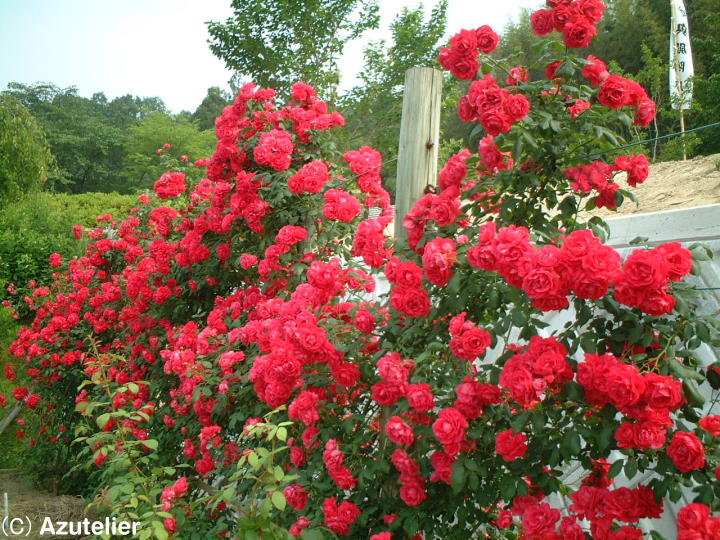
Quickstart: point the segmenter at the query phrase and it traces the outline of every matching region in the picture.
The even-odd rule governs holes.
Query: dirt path
[[[36,488],[24,479],[21,470],[7,470],[0,470],[0,521],[4,516],[4,494],[7,493],[10,514],[11,518],[21,518],[27,528],[27,517],[32,524],[31,533],[26,536],[27,529],[20,535],[4,535],[0,529],[0,539],[11,538],[25,538],[31,540],[68,539],[82,538],[78,536],[57,536],[45,534],[40,537],[39,533],[44,519],[48,517],[55,522],[59,521],[82,520],[84,517],[83,513],[84,503],[82,499],[69,496],[57,496]],[[20,528],[20,523],[16,521],[16,526]]]

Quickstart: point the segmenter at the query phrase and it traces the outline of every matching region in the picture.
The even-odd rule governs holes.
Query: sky
[[[49,82],[62,88],[76,86],[80,95],[89,97],[96,92],[104,92],[109,99],[128,94],[144,97],[159,96],[171,111],[194,110],[205,96],[208,87],[217,86],[227,89],[231,74],[220,60],[213,56],[207,45],[206,21],[223,21],[231,15],[230,0],[0,0],[0,90],[6,89],[8,82],[34,83]],[[447,29],[450,35],[463,28],[474,28],[487,23],[499,33],[507,22],[515,19],[522,8],[539,8],[543,0],[449,0]],[[368,41],[389,37],[388,27],[395,15],[404,7],[415,7],[422,3],[418,0],[380,0],[381,28],[349,44],[339,62],[343,77],[341,88],[351,88],[363,63],[363,50]],[[425,0],[426,13],[432,6],[433,0]]]

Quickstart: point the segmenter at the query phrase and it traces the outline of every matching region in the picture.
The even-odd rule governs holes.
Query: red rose
[[[670,376],[663,376],[652,372],[644,375],[646,388],[644,393],[643,398],[651,408],[673,410],[679,407],[682,401],[682,383]]]
[[[668,266],[667,278],[673,281],[678,281],[683,277],[690,273],[692,269],[692,254],[678,242],[670,242],[658,246],[653,250],[663,256]]]
[[[385,431],[389,439],[395,443],[402,446],[410,446],[414,441],[414,434],[412,428],[398,416],[392,416],[387,421],[385,425]]]
[[[391,460],[396,469],[402,474],[415,474],[419,471],[419,467],[415,461],[409,456],[405,450],[397,448],[394,452],[391,458]]]
[[[609,75],[602,83],[598,92],[598,102],[602,105],[612,109],[617,109],[631,104],[632,100],[631,89],[627,79],[617,75]]]
[[[527,273],[523,280],[522,288],[531,299],[540,299],[555,296],[561,293],[562,289],[560,278],[557,273],[553,269],[543,268],[537,268]]]
[[[427,498],[427,494],[421,477],[419,475],[414,477],[411,481],[404,483],[400,489],[400,498],[409,506],[416,506],[422,503]]]
[[[430,302],[427,292],[421,288],[412,288],[394,287],[391,292],[391,305],[398,311],[412,317],[424,317],[430,312]]]
[[[284,489],[283,493],[288,503],[297,511],[301,511],[306,506],[308,498],[308,493],[306,492],[304,487],[299,484],[292,484]]]
[[[699,423],[700,427],[704,430],[708,432],[713,436],[716,437],[720,436],[720,416],[715,415],[713,416],[707,416],[701,419]]]
[[[585,65],[581,72],[582,76],[587,78],[592,86],[597,86],[605,79],[609,76],[606,65],[603,61],[592,55],[588,55],[587,60],[590,64]]]
[[[479,64],[475,57],[478,54],[476,50],[474,55],[465,53],[459,53],[453,50],[441,48],[438,60],[442,67],[452,73],[456,78],[464,80],[472,80],[478,72]]]
[[[518,122],[524,119],[530,111],[530,103],[524,95],[520,94],[513,94],[506,99],[503,104],[504,111],[509,115],[510,119],[514,122]]]
[[[486,54],[490,54],[496,48],[499,41],[499,37],[488,25],[484,25],[476,30],[477,40],[477,45],[480,50],[481,51]]]
[[[434,398],[429,384],[419,383],[407,385],[405,394],[409,404],[416,412],[427,412],[434,408]]]
[[[371,389],[372,393],[372,399],[381,405],[386,406],[394,405],[403,394],[403,387],[394,383],[382,381],[373,385]]]
[[[659,287],[665,284],[668,269],[664,259],[657,252],[650,250],[636,250],[631,253],[626,260],[623,266],[624,278],[631,286],[638,288],[654,288]]]
[[[547,503],[530,505],[522,514],[522,525],[525,535],[530,538],[538,537],[555,531],[556,524],[560,517],[560,511],[553,508]]]
[[[576,48],[581,48],[588,47],[591,41],[597,32],[595,26],[581,19],[574,21],[570,21],[564,25],[563,32],[564,43],[567,47]]]
[[[154,186],[154,190],[160,199],[165,199],[177,197],[181,193],[186,191],[185,180],[185,174],[178,172],[168,172],[163,174]]]
[[[468,53],[474,51],[478,48],[478,41],[477,43],[478,32],[473,30],[467,30],[463,29],[450,38],[449,44],[451,49],[459,53]]]
[[[698,469],[704,468],[705,464],[705,455],[702,443],[694,433],[678,431],[674,433],[673,437],[670,444],[667,448],[667,453],[679,471],[685,473]]]
[[[515,434],[512,429],[508,429],[501,432],[496,435],[495,448],[497,453],[501,455],[505,461],[513,461],[524,456],[527,450],[526,437],[522,432]]]
[[[50,265],[52,268],[56,268],[62,264],[62,256],[58,253],[54,253],[50,255],[50,260],[49,258]]]
[[[435,435],[443,445],[450,445],[454,443],[459,443],[463,441],[465,437],[465,432],[468,426],[468,423],[464,416],[455,408],[450,407],[442,410],[439,414],[438,418],[433,424],[432,428]]]
[[[654,101],[648,97],[644,97],[639,100],[636,105],[636,115],[633,124],[643,127],[647,127],[652,122],[655,117],[656,111],[656,106]]]
[[[641,515],[635,490],[626,487],[622,487],[613,490],[607,493],[603,501],[603,509],[606,516],[612,517],[618,520],[630,523],[637,522],[641,517]]]
[[[512,120],[507,114],[497,109],[486,109],[481,113],[479,118],[480,122],[487,133],[494,136],[509,131],[512,125]]]
[[[553,12],[550,10],[543,9],[533,12],[530,18],[530,20],[532,27],[534,33],[539,36],[543,36],[548,34],[554,30],[554,21]]]
[[[677,525],[679,530],[690,530],[701,531],[710,516],[710,510],[707,505],[699,503],[691,503],[682,508],[677,515]]]

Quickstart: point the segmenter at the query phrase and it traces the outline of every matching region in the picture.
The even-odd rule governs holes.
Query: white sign
[[[671,18],[669,87],[672,109],[690,109],[692,97],[692,83],[691,78],[694,73],[689,30],[687,14],[683,0],[671,0]]]

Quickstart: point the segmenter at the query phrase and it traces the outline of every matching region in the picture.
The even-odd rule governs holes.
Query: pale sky
[[[223,21],[232,14],[229,0],[0,0],[0,91],[11,81],[29,84],[41,81],[53,83],[60,87],[77,86],[80,95],[89,97],[95,92],[104,92],[109,99],[129,93],[143,97],[159,96],[173,112],[196,109],[211,85],[227,89],[231,73],[224,68],[224,63],[212,55],[207,45],[206,20]],[[499,33],[507,22],[516,18],[521,8],[539,8],[544,0],[449,0],[447,29],[450,35],[462,28],[474,28],[487,23]],[[414,7],[422,3],[418,0],[381,0],[381,28],[348,45],[340,64],[343,75],[342,88],[351,87],[363,63],[362,51],[368,40],[389,37],[388,27],[395,15],[404,7]],[[427,0],[423,3],[428,13],[433,2]]]

